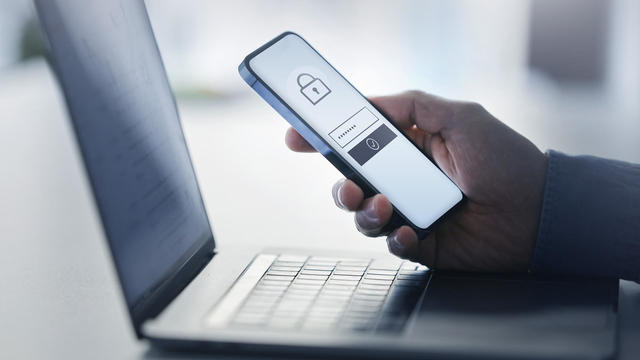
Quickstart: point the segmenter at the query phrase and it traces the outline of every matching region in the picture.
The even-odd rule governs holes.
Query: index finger
[[[374,97],[369,99],[391,118],[392,121],[399,127],[403,129],[410,129],[414,124],[421,130],[433,134],[442,132],[452,125],[455,111],[454,110],[455,102],[419,91],[408,91],[397,95]]]
[[[285,142],[288,147],[292,150],[296,152],[314,152],[316,151],[294,128],[290,127],[287,131],[285,137]]]

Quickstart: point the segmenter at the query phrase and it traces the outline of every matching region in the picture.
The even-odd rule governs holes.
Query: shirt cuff
[[[538,235],[531,268],[531,272],[603,277],[623,278],[636,281],[640,280],[640,166],[619,161],[608,160],[590,156],[570,156],[551,150],[548,154],[548,166]]]

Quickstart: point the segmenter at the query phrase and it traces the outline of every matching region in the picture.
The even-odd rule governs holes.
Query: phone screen
[[[426,229],[462,199],[462,194],[458,187],[393,125],[379,112],[347,81],[303,39],[295,34],[288,34],[250,59],[248,66],[274,92],[311,128],[362,177],[378,191],[386,196],[400,214],[417,227]]]

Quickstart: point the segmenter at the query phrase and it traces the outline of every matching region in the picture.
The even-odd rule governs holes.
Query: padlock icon
[[[321,79],[315,77],[308,73],[301,73],[297,78],[297,82],[300,87],[301,94],[305,96],[313,105],[315,105],[332,92]]]

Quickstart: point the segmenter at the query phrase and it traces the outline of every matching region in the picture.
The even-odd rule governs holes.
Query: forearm
[[[550,150],[545,189],[537,242],[532,264],[532,271],[539,273],[552,273],[621,278],[638,281],[640,277],[640,166],[623,162],[603,159],[589,156],[569,156]]]

